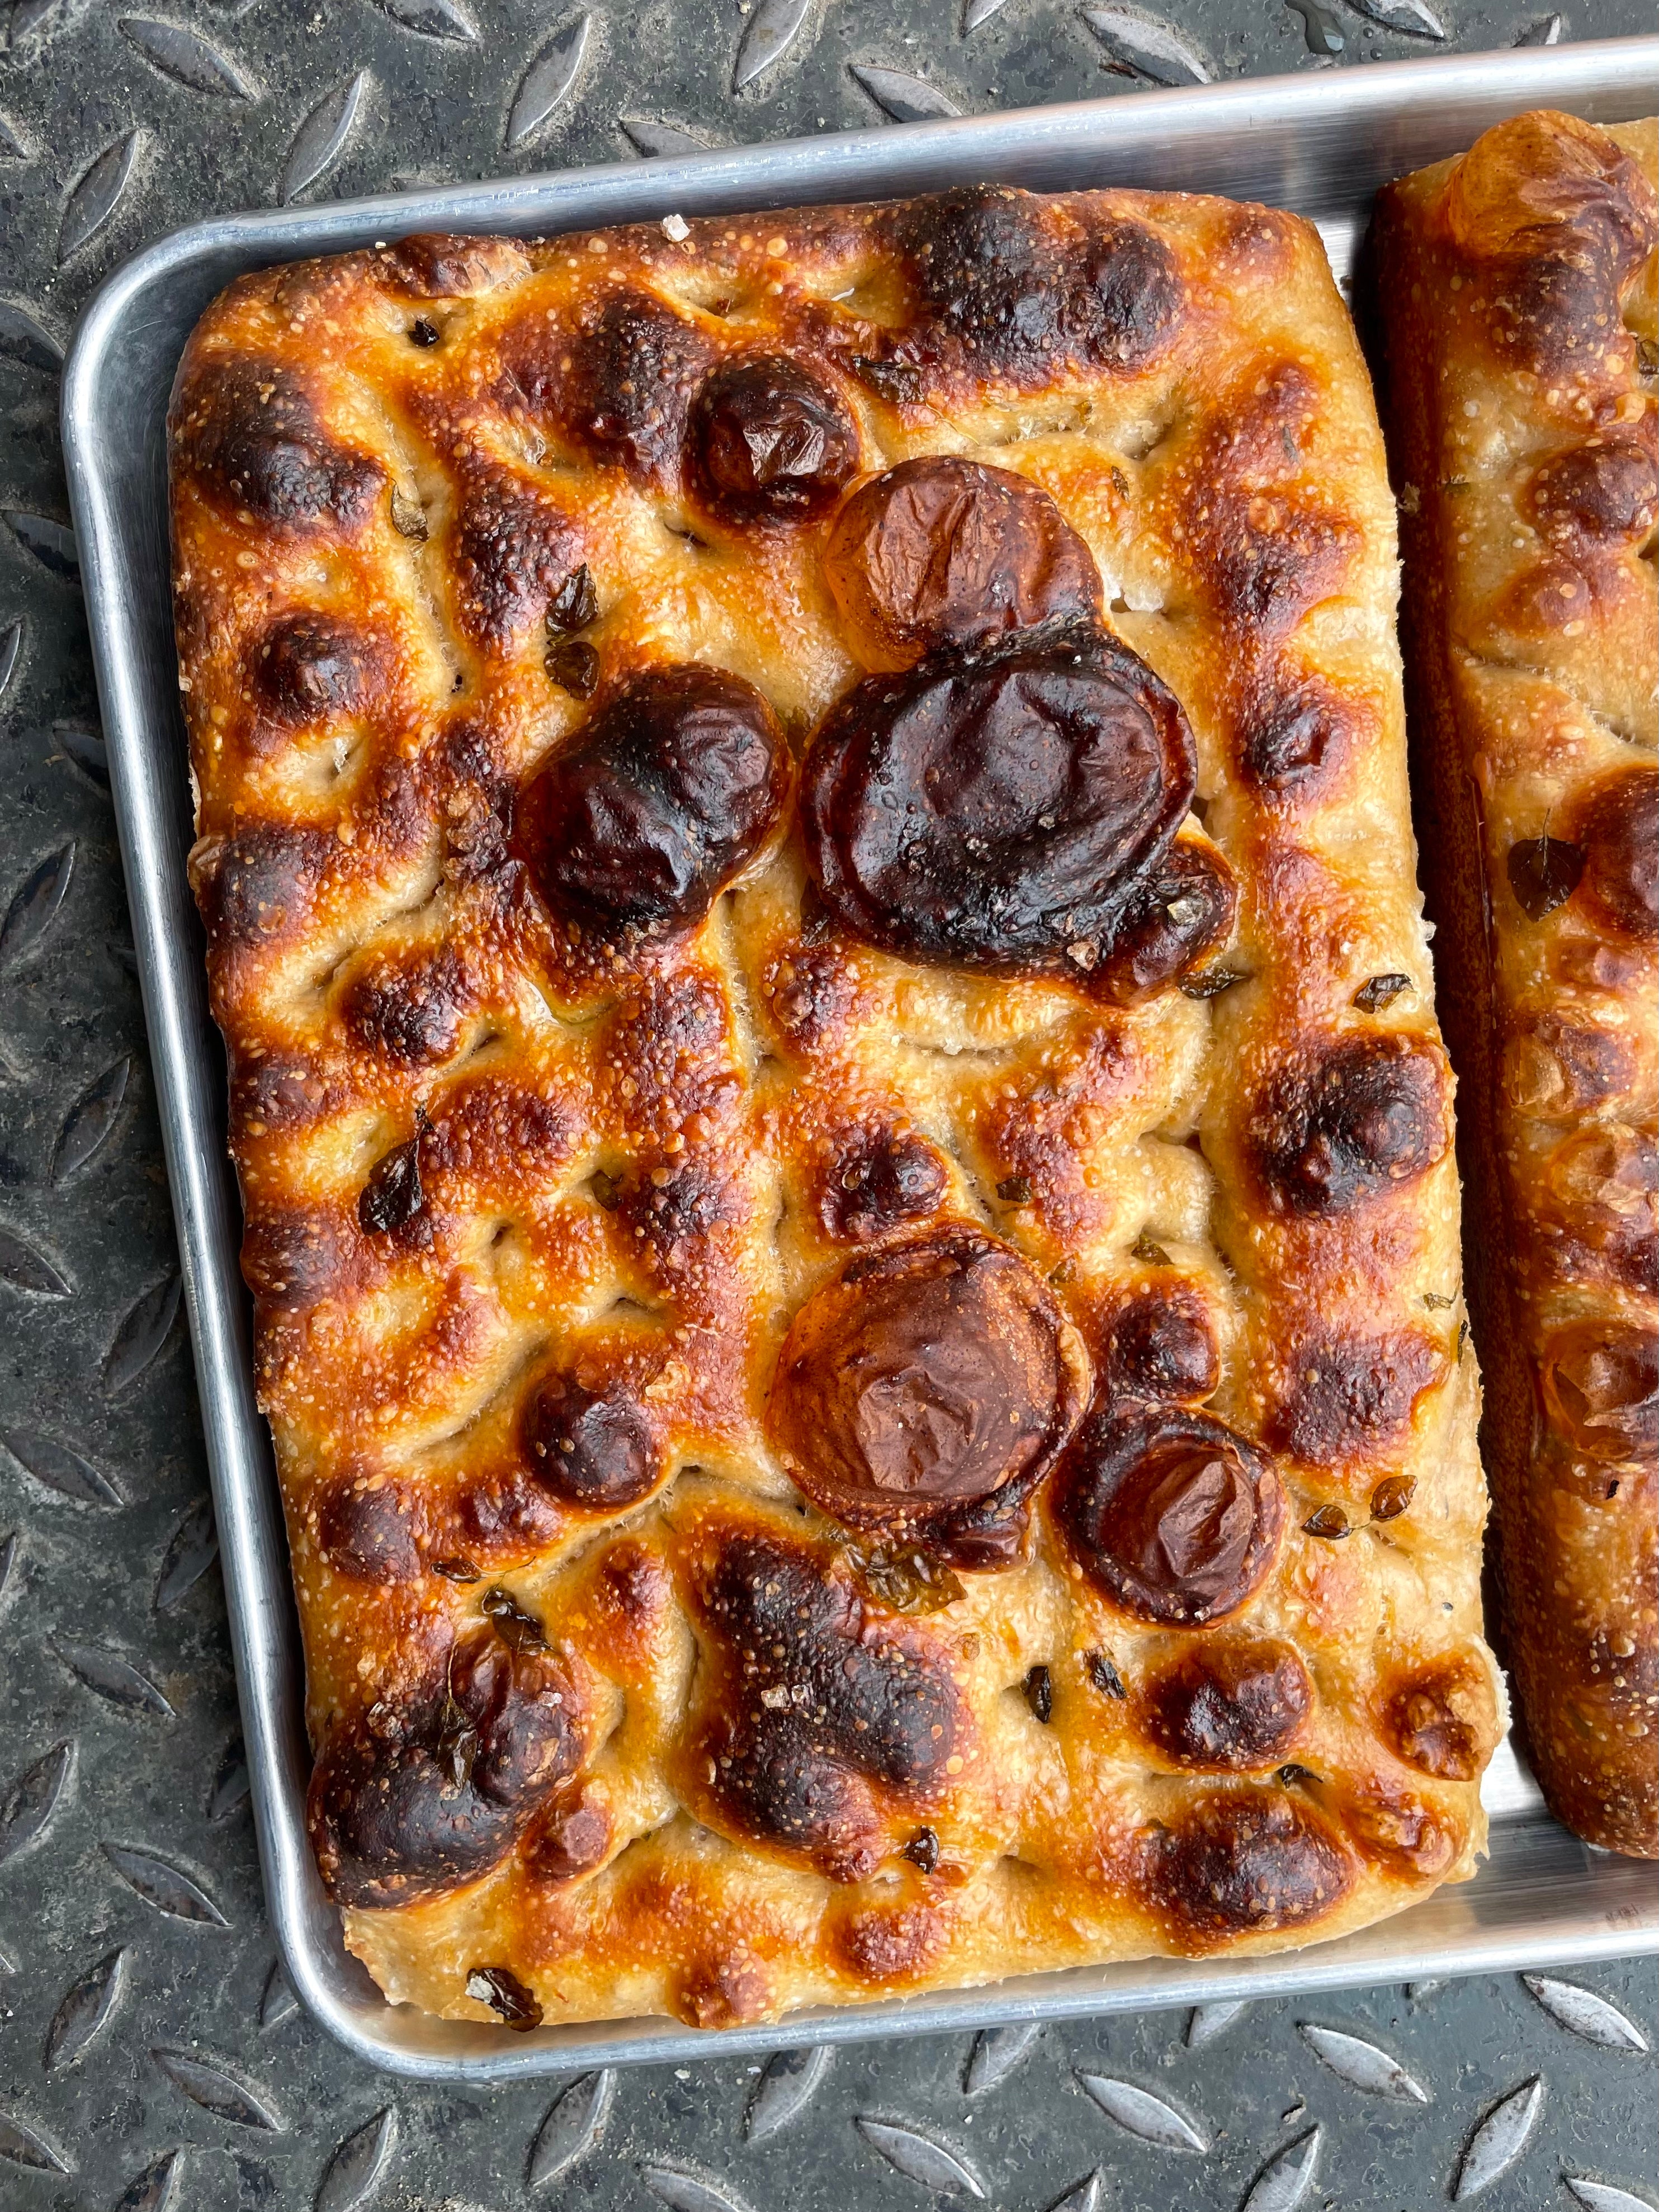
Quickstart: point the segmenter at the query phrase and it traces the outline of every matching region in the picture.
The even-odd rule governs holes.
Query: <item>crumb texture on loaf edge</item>
[[[509,2024],[668,2012],[707,2025],[1146,1952],[1260,1951],[1352,1929],[1470,1872],[1485,1838],[1478,1779],[1501,1722],[1480,1622],[1477,1382],[1462,1317],[1450,1095],[1414,878],[1395,614],[1395,529],[1368,379],[1314,230],[1293,216],[1212,200],[1111,191],[1050,200],[982,187],[896,208],[830,209],[535,242],[428,238],[240,279],[204,318],[182,366],[172,416],[176,599],[214,1008],[228,1042],[261,1400],[275,1432],[307,1653],[313,1839],[355,1948],[392,1997]],[[913,957],[860,935],[805,868],[801,796],[771,778],[862,681],[898,736],[930,649],[949,711],[1046,623],[1104,626],[1090,674],[1152,728],[1171,695],[1191,736],[1192,804],[1128,928],[1007,971]],[[915,1261],[951,1310],[1000,1316],[974,1405],[1010,1392],[1009,1480],[884,1530],[813,1463],[789,1474],[791,1384],[768,1413],[791,1322],[809,1415],[840,1283]],[[603,821],[625,768],[641,873],[579,866],[548,823]],[[652,736],[667,696],[720,738],[680,756]],[[875,551],[852,500],[896,471]],[[1018,1429],[1033,1393],[1049,1408],[1047,1443]],[[823,1435],[866,1435],[831,1392]]]
[[[1656,1565],[1656,1453],[1659,1451],[1659,1243],[1656,1237],[1656,904],[1659,625],[1655,588],[1657,125],[1601,128],[1546,111],[1493,127],[1468,152],[1390,186],[1380,200],[1377,249],[1406,568],[1406,629],[1427,878],[1447,1035],[1462,1078],[1460,1131],[1471,1188],[1472,1304],[1487,1389],[1484,1437],[1494,1498],[1504,1603],[1501,1624],[1533,1763],[1553,1809],[1588,1841],[1638,1856],[1659,1854],[1659,1568]]]

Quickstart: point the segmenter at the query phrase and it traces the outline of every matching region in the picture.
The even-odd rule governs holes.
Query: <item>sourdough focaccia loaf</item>
[[[1402,508],[1425,835],[1449,1041],[1465,1083],[1463,1124],[1474,1191],[1476,1334],[1489,1382],[1486,1434],[1498,1511],[1508,1646],[1534,1764],[1554,1809],[1589,1841],[1644,1856],[1659,1851],[1659,1588],[1656,1582],[1656,1453],[1659,1449],[1659,1244],[1656,1238],[1656,1033],[1659,1029],[1659,785],[1656,579],[1656,124],[1605,130],[1545,112],[1493,128],[1470,151],[1391,187],[1380,209],[1381,264]]]
[[[973,189],[913,204],[684,222],[543,242],[424,238],[240,281],[195,332],[172,413],[178,632],[200,810],[194,868],[231,1078],[262,1397],[276,1438],[308,1662],[313,1844],[354,1946],[392,1997],[512,2024],[666,2012],[707,2025],[1133,1953],[1270,1949],[1353,1928],[1469,1872],[1484,1838],[1477,1781],[1499,1722],[1480,1622],[1476,1378],[1462,1328],[1450,1097],[1414,878],[1396,647],[1394,518],[1367,378],[1314,231],[1290,216],[1209,199]]]

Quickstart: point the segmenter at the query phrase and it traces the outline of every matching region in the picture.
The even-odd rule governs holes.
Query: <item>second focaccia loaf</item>
[[[1553,1806],[1590,1841],[1644,1856],[1659,1850],[1659,1586],[1656,1581],[1656,1459],[1659,1433],[1655,1127],[1659,985],[1659,772],[1655,764],[1659,621],[1656,603],[1656,125],[1603,130],[1547,112],[1498,125],[1464,155],[1408,179],[1383,197],[1381,259],[1402,501],[1431,896],[1443,924],[1437,961],[1478,1194],[1472,1225],[1482,1261],[1470,1284],[1489,1391],[1486,1434],[1498,1510],[1509,1649],[1534,1761]]]
[[[459,2017],[557,2020],[669,2011],[705,2024],[1143,1952],[1269,1948],[1353,1928],[1472,1869],[1497,1699],[1480,1634],[1474,1365],[1462,1340],[1451,1102],[1414,879],[1394,612],[1395,525],[1367,377],[1314,230],[1292,217],[1216,201],[1109,192],[1050,202],[991,188],[911,204],[718,219],[543,242],[425,240],[244,279],[209,313],[184,361],[173,422],[179,637],[201,811],[194,868],[227,1042],[263,1397],[276,1437],[307,1656],[317,1853],[357,1949],[391,1994]]]

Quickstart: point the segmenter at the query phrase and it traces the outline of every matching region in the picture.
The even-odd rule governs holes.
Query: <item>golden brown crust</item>
[[[1474,1363],[1461,1346],[1457,1181],[1408,828],[1389,494],[1364,370],[1311,228],[1218,201],[1109,192],[1048,201],[988,188],[896,208],[830,209],[531,243],[432,239],[243,278],[204,319],[182,366],[172,421],[177,603],[215,1012],[227,1036],[262,1398],[276,1436],[307,1647],[314,1836],[356,1948],[390,1993],[458,2016],[577,2019],[665,2011],[705,2024],[1149,1950],[1262,1949],[1341,1932],[1469,1872],[1485,1837],[1475,1778],[1498,1728],[1480,1632]],[[906,793],[915,836],[891,842],[871,765]],[[860,489],[890,466],[951,460],[898,498]]]
[[[1402,181],[1382,197],[1378,237],[1402,513],[1429,877],[1449,1038],[1460,1068],[1480,1268],[1470,1288],[1488,1388],[1486,1437],[1497,1505],[1510,1652],[1535,1765],[1553,1808],[1589,1841],[1643,1856],[1659,1853],[1659,1587],[1656,1587],[1656,1449],[1659,1447],[1659,1267],[1655,1224],[1656,730],[1656,684],[1655,124],[1604,130],[1545,112],[1497,126],[1465,155]]]

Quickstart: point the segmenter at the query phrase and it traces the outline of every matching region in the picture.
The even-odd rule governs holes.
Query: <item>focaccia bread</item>
[[[511,2024],[666,2012],[705,2025],[1149,1951],[1267,1950],[1354,1928],[1469,1871],[1484,1840],[1478,1781],[1500,1722],[1480,1618],[1476,1376],[1462,1322],[1449,1072],[1437,1036],[1407,811],[1391,503],[1367,377],[1314,230],[1291,216],[1209,199],[971,189],[914,204],[699,221],[538,242],[427,238],[243,279],[208,313],[181,366],[172,424],[178,635],[200,808],[193,868],[231,1075],[262,1399],[276,1436],[307,1656],[313,1844],[354,1947],[393,1998]]]
[[[1534,1762],[1554,1810],[1590,1842],[1650,1857],[1659,1850],[1659,1583],[1656,1578],[1656,1453],[1659,1451],[1659,1249],[1655,1218],[1659,848],[1656,575],[1656,125],[1602,129],[1545,112],[1497,126],[1469,151],[1392,186],[1380,209],[1380,261],[1402,510],[1427,866],[1451,1048],[1464,1082],[1462,1123],[1474,1192],[1474,1319],[1489,1385],[1485,1434],[1497,1508],[1507,1644]]]

